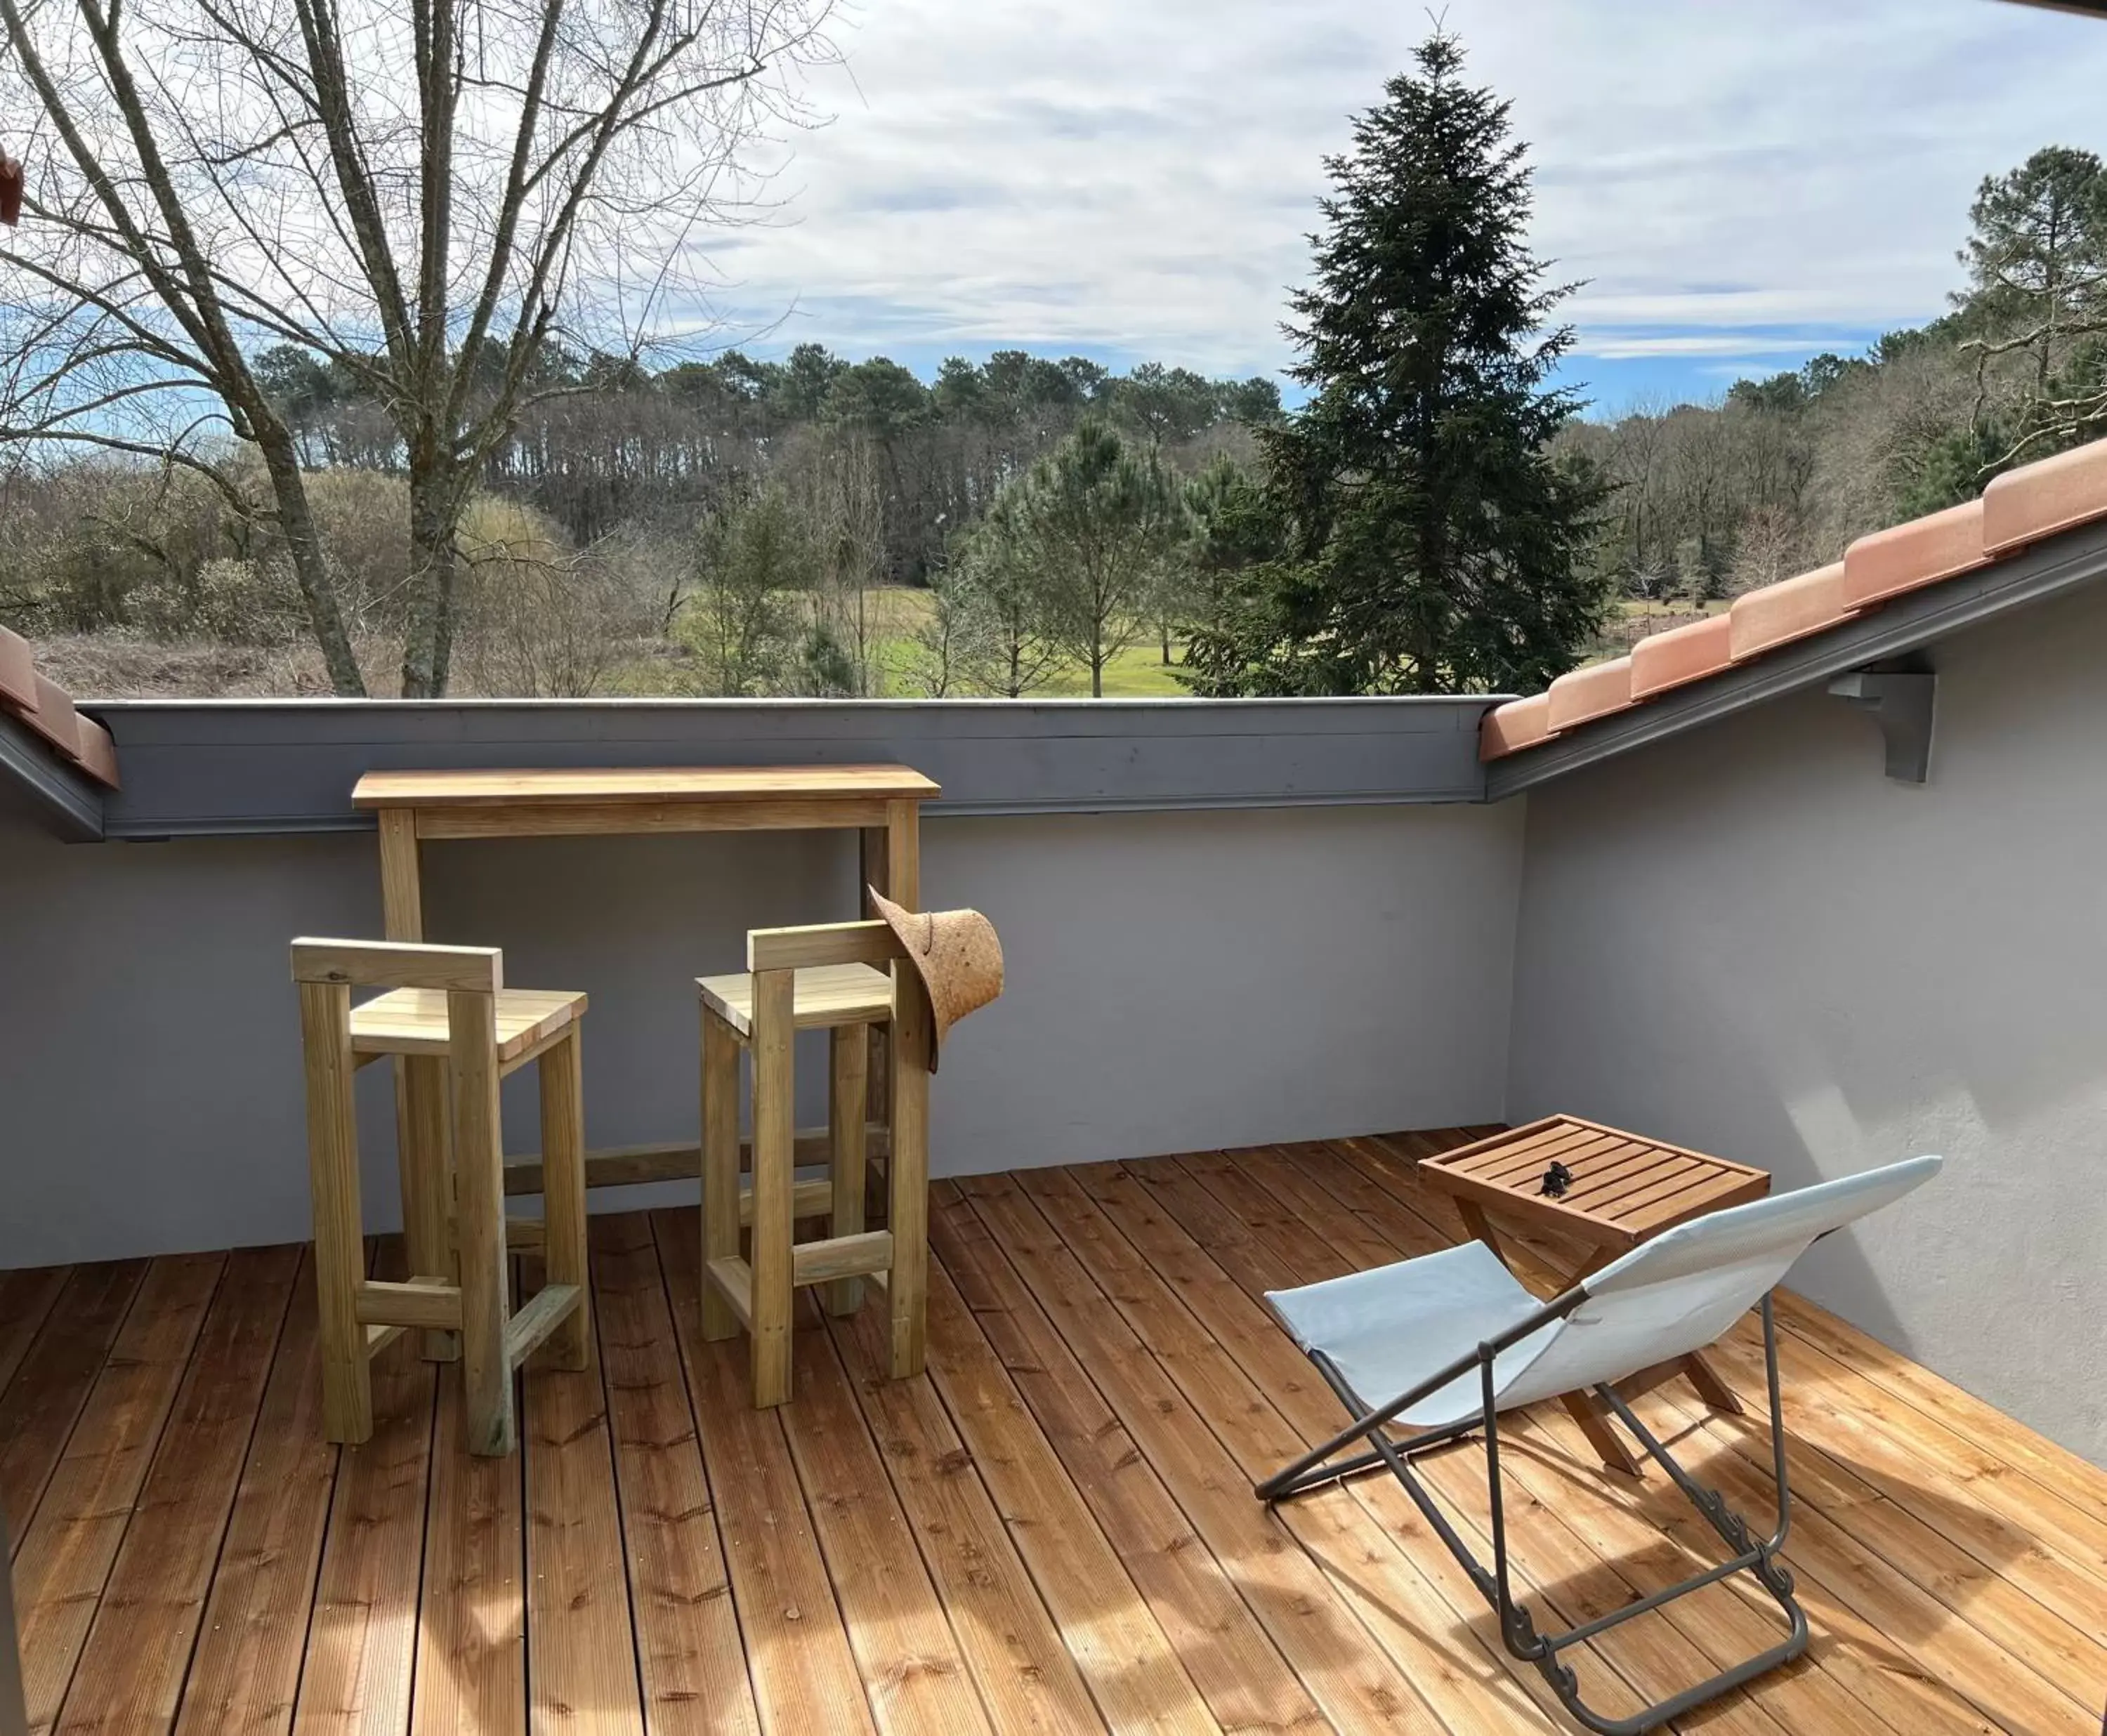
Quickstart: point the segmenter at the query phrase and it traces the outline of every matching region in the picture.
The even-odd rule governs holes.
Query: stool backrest
[[[1496,1379],[1502,1410],[1625,1377],[1702,1348],[1719,1338],[1781,1279],[1813,1240],[1903,1197],[1938,1173],[1943,1160],[1929,1155],[1709,1213],[1665,1231],[1582,1281],[1587,1299],[1562,1320],[1502,1356]]]
[[[348,987],[417,988],[492,994],[504,987],[501,951],[496,949],[301,937],[290,943],[294,980],[305,984],[339,984]]]

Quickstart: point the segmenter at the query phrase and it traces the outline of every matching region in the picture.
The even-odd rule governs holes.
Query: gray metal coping
[[[1479,720],[1496,697],[1289,700],[819,701],[815,700],[340,701],[337,700],[134,701],[87,707],[113,732],[124,783],[106,803],[108,837],[137,839],[357,830],[375,823],[349,804],[356,778],[372,769],[905,762],[943,787],[932,815],[980,815],[1483,801],[1485,776],[1476,756]]]
[[[102,786],[61,760],[39,735],[4,711],[0,711],[0,794],[8,805],[23,810],[61,837],[72,841],[95,841],[105,835],[105,799]]]

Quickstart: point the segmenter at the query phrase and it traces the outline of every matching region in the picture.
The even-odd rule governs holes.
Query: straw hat
[[[973,908],[920,913],[907,911],[870,888],[874,906],[895,932],[926,988],[935,1017],[929,1070],[936,1071],[941,1040],[952,1025],[1000,996],[1004,987],[1004,962],[998,934],[985,915]]]

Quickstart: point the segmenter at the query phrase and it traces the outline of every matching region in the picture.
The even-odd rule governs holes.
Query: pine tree
[[[1294,295],[1289,333],[1302,355],[1292,374],[1314,396],[1287,424],[1260,433],[1283,537],[1278,555],[1235,570],[1187,655],[1195,688],[1213,693],[1428,693],[1539,688],[1572,664],[1600,624],[1607,586],[1584,558],[1602,488],[1589,473],[1554,462],[1548,446],[1581,406],[1550,377],[1572,342],[1570,327],[1545,328],[1546,317],[1574,286],[1551,285],[1525,242],[1531,197],[1525,146],[1510,137],[1508,105],[1461,79],[1463,51],[1454,37],[1437,31],[1417,51],[1417,71],[1390,79],[1384,103],[1356,119],[1350,151],[1326,160],[1334,191],[1321,201],[1314,285]]]

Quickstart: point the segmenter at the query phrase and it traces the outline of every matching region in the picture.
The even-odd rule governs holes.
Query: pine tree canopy
[[[1217,590],[1215,612],[1188,654],[1200,691],[1218,693],[1430,693],[1539,688],[1572,664],[1602,619],[1606,588],[1584,558],[1602,491],[1589,473],[1554,462],[1549,443],[1581,406],[1550,378],[1573,334],[1546,321],[1574,285],[1552,284],[1526,243],[1531,199],[1525,146],[1511,137],[1508,105],[1462,79],[1462,48],[1439,31],[1417,51],[1417,70],[1390,79],[1383,103],[1356,119],[1351,150],[1326,162],[1333,191],[1321,201],[1313,285],[1295,294],[1288,332],[1302,358],[1292,372],[1313,394],[1302,412],[1262,436],[1279,540],[1273,558],[1247,567]]]

